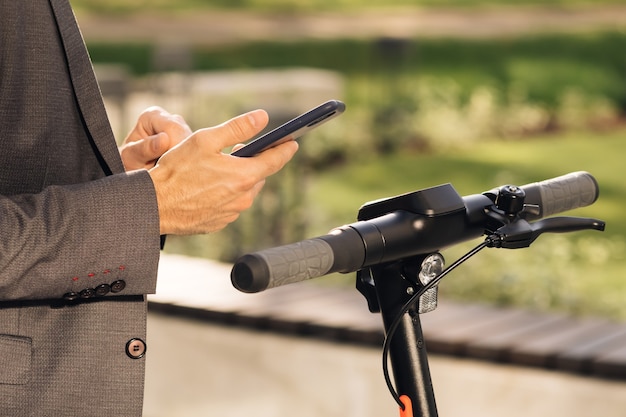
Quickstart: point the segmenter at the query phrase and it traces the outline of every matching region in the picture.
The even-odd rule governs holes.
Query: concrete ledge
[[[320,338],[365,345],[381,345],[383,338],[383,327],[379,316],[369,312],[364,298],[355,290],[333,288],[306,282],[283,287],[256,294],[239,293],[230,283],[230,265],[202,259],[167,254],[162,256],[156,295],[149,296],[150,311],[301,336]],[[425,339],[430,353],[443,354],[509,364],[537,367],[607,378],[626,379],[626,324],[593,318],[578,319],[566,316],[453,302],[441,299],[437,310],[421,316]]]

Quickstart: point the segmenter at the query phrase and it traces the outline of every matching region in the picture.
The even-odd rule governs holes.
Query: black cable
[[[390,325],[384,340],[382,356],[383,364],[383,372],[386,384],[391,394],[403,411],[405,406],[400,399],[399,395],[395,389],[391,380],[388,365],[388,359],[390,347],[390,342],[403,317],[416,302],[425,292],[438,284],[446,275],[486,247],[488,247],[488,240],[485,240],[456,261],[438,275],[431,281],[425,285],[406,302],[401,309]]]

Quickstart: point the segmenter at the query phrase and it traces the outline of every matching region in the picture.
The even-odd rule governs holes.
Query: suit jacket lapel
[[[124,171],[123,166],[110,124],[104,106],[101,95],[85,45],[74,15],[68,0],[49,0],[59,29],[67,59],[71,79],[79,108],[88,131],[99,151],[110,173],[119,173]]]

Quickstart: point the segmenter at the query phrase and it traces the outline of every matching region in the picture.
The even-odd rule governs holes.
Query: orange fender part
[[[411,399],[407,396],[406,395],[402,395],[401,394],[400,399],[404,406],[403,410],[401,406],[400,408],[400,417],[414,417],[413,412]]]

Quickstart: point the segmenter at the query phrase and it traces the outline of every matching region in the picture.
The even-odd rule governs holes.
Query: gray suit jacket
[[[146,170],[125,174],[84,44],[67,0],[0,1],[0,417],[37,416],[141,416],[143,398],[146,304],[144,295],[155,291],[159,253],[159,220],[153,184]]]

